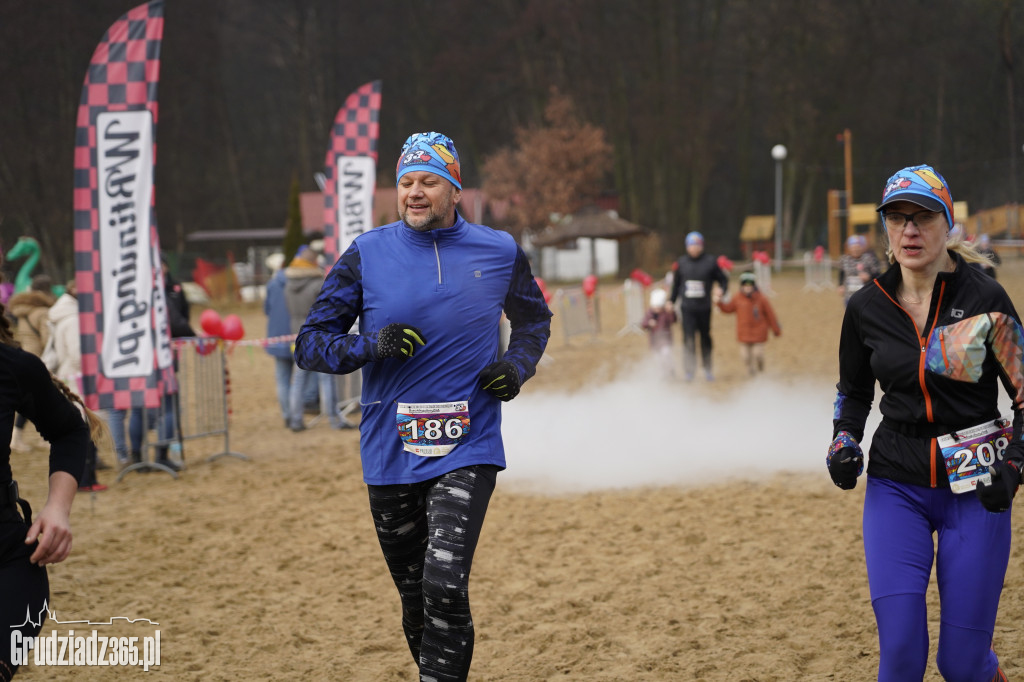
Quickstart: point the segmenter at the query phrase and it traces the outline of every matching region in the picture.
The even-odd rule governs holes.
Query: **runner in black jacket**
[[[49,589],[46,565],[63,561],[71,551],[70,509],[84,470],[91,429],[94,438],[100,438],[105,428],[100,418],[81,404],[80,398],[52,376],[39,358],[21,349],[13,336],[3,307],[0,303],[0,630],[7,641],[0,645],[0,682],[10,681],[18,669],[10,646],[16,629],[23,638],[36,636],[41,631]],[[29,503],[20,498],[10,461],[9,440],[16,412],[28,418],[49,444],[49,488],[46,502],[33,520]]]
[[[690,232],[686,238],[686,254],[677,260],[669,299],[674,304],[678,297],[681,301],[681,323],[683,335],[683,363],[685,379],[692,382],[696,369],[696,334],[700,332],[702,364],[707,380],[712,380],[712,340],[710,334],[710,325],[712,306],[711,295],[713,283],[718,282],[724,294],[728,286],[728,277],[721,269],[713,256],[704,252],[704,238],[699,232]]]
[[[876,379],[882,390],[882,423],[872,436],[863,521],[863,536],[872,603],[879,629],[880,652],[879,680],[921,680],[927,667],[928,637],[925,597],[935,556],[942,609],[937,664],[946,680],[1005,680],[991,647],[998,602],[1009,556],[1010,506],[1024,467],[1024,361],[1024,334],[1017,314],[1003,287],[968,264],[981,257],[963,240],[947,241],[952,219],[952,201],[946,181],[928,165],[902,169],[888,181],[880,208],[889,241],[890,261],[898,264],[853,295],[846,310],[840,341],[840,376],[834,414],[834,440],[826,459],[831,476],[839,488],[852,489],[864,465],[859,443],[873,400]],[[1001,420],[997,403],[1000,382],[1012,399],[1012,420]]]

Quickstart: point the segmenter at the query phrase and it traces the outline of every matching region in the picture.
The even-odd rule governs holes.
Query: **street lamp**
[[[787,156],[787,148],[781,144],[777,144],[771,149],[771,154],[776,163],[775,176],[775,271],[780,273],[782,265],[782,163]]]

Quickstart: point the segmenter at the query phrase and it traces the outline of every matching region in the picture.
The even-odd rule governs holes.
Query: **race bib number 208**
[[[961,493],[973,490],[980,480],[988,484],[991,478],[987,468],[1003,458],[1003,454],[1012,436],[1012,425],[1009,419],[998,419],[951,434],[940,436],[937,440],[942,452],[952,492]]]

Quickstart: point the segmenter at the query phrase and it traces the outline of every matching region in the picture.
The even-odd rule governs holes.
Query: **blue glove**
[[[391,323],[380,329],[377,334],[374,350],[375,359],[390,358],[395,358],[403,361],[413,356],[417,345],[426,346],[426,341],[421,331],[417,328],[410,325],[395,323]]]
[[[844,490],[854,489],[857,483],[857,479],[863,472],[864,457],[860,446],[849,432],[840,431],[831,444],[825,461],[831,477],[835,485]]]

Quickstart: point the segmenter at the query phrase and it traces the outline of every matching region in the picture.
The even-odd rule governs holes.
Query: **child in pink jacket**
[[[650,295],[650,303],[642,322],[642,326],[648,333],[650,348],[669,377],[674,376],[671,353],[672,341],[672,329],[677,320],[676,312],[668,301],[666,292],[662,289],[653,289]]]

